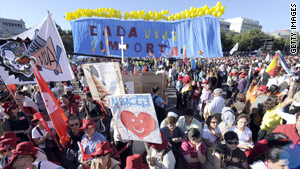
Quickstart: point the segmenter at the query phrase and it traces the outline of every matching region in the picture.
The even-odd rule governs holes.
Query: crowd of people
[[[37,85],[2,85],[0,92],[0,168],[11,169],[20,169],[33,168],[37,169],[50,168],[57,169],[62,168],[121,169],[171,169],[176,168],[199,169],[271,169],[300,168],[300,71],[299,56],[284,57],[292,73],[288,73],[280,64],[271,72],[265,72],[270,62],[263,57],[198,58],[185,61],[152,60],[144,62],[129,60],[121,69],[124,74],[150,72],[158,74],[165,74],[168,78],[166,85],[176,88],[176,112],[167,112],[166,107],[171,105],[159,95],[161,88],[153,86],[152,97],[161,133],[162,144],[147,143],[145,148],[144,142],[122,139],[114,123],[108,101],[104,96],[101,100],[94,100],[90,92],[80,64],[71,67],[79,83],[79,88],[70,82],[50,82],[49,86],[68,118],[67,123],[69,142],[56,142],[57,136],[38,87]],[[47,132],[36,113],[40,111],[52,132]],[[78,91],[85,94],[81,97]]]

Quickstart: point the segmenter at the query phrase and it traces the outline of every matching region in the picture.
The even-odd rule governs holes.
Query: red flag
[[[271,62],[267,68],[265,72],[272,76],[274,76],[278,74],[277,70],[278,68],[277,62],[278,58],[278,53],[276,53],[276,54]]]
[[[66,124],[67,118],[65,115],[63,110],[58,103],[56,99],[38,70],[36,65],[34,62],[32,68],[37,82],[39,86],[40,91],[44,102],[48,113],[52,122],[57,133],[60,138],[61,142],[68,142],[69,138],[67,135],[67,129]]]
[[[51,133],[52,132],[47,123],[44,119],[41,113],[39,112],[38,112],[33,115],[39,120],[41,124],[44,128],[46,131],[47,132]],[[60,145],[57,139],[55,134],[51,134],[51,136],[57,146],[62,153],[63,151],[63,147],[62,149],[61,143]]]

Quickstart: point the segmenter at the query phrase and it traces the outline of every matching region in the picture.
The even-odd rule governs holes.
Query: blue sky
[[[119,9],[123,12],[126,11],[138,10],[153,11],[160,11],[163,9],[168,10],[172,13],[176,13],[189,8],[192,6],[196,7],[200,7],[204,5],[213,6],[220,0],[79,0],[36,0],[0,0],[0,17],[5,18],[18,19],[22,18],[25,22],[27,28],[35,26],[45,18],[49,9],[56,23],[60,25],[64,29],[71,29],[70,22],[64,19],[65,12],[71,12],[79,8],[88,8],[95,9],[105,7]],[[290,3],[296,3],[298,0],[225,0],[221,1],[226,8],[225,12],[222,18],[227,19],[240,16],[259,21],[263,28],[262,30],[266,32],[272,32],[276,30],[285,30],[290,28]],[[299,23],[300,3],[298,3],[298,22],[297,27],[299,30]]]

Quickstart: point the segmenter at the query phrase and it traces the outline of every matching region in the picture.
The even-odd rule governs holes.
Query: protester
[[[184,111],[184,116],[180,116],[178,120],[176,125],[185,133],[187,133],[189,129],[194,128],[198,129],[201,134],[202,132],[202,125],[198,120],[193,117],[195,113],[194,114],[194,110],[190,108],[186,108]]]
[[[204,165],[206,161],[206,147],[204,142],[202,141],[200,132],[196,129],[192,128],[188,131],[187,135],[187,139],[182,142],[181,148],[183,157],[182,161],[183,160],[184,167],[191,169],[198,169],[202,166],[200,165]]]
[[[27,96],[26,96],[24,92],[20,91],[17,91],[15,94],[15,99],[18,101],[20,101],[24,104],[22,105],[26,107],[30,107],[34,109],[36,110],[34,111],[39,111],[39,109],[35,102]]]
[[[166,118],[161,122],[160,127],[161,128],[163,128],[167,126],[166,119],[167,121],[167,118],[171,116],[171,117],[175,117],[177,123],[178,117],[178,115],[174,112],[168,112],[168,114]]]
[[[158,96],[160,92],[160,88],[155,86],[155,87],[152,88],[152,93],[153,91],[152,97],[156,113],[159,124],[162,122],[166,115],[165,112],[165,107],[168,103],[163,100],[160,96]]]
[[[250,102],[248,101],[246,101],[246,96],[242,93],[238,93],[236,97],[236,102],[234,103],[234,107],[237,111],[237,114],[250,114]]]
[[[17,145],[16,149],[13,153],[9,161],[9,164],[3,169],[12,169],[19,168],[26,169],[24,168],[41,169],[62,169],[64,168],[60,166],[50,162],[46,160],[44,160],[36,162],[37,156],[38,148],[34,147],[34,146],[32,142],[26,142],[23,142]]]
[[[233,99],[226,99],[225,103],[225,107],[222,109],[222,113],[220,114],[222,114],[221,119],[222,120],[218,126],[222,134],[222,135],[226,133],[230,127],[232,127],[234,124],[235,118],[235,114],[233,110],[232,110],[234,106],[234,104]]]
[[[91,168],[94,169],[107,169],[105,168],[112,169],[121,169],[120,166],[120,162],[112,158],[111,157],[113,153],[112,152],[110,145],[110,143],[106,141],[102,142],[100,142],[96,145],[96,149],[95,152],[91,154],[94,159],[92,160],[91,164]]]
[[[11,157],[13,153],[11,152],[16,148],[17,142],[17,140],[12,138],[6,138],[8,139],[1,140],[0,145],[0,156],[1,154],[0,163],[0,168],[4,168],[7,164],[8,165],[10,157]]]
[[[34,117],[32,120],[33,124],[37,125],[32,129],[32,138],[34,142],[38,147],[44,151],[47,157],[50,161],[54,161],[54,159],[58,160],[62,165],[66,165],[66,163],[64,155],[59,151],[59,147],[55,142],[52,137],[52,136],[56,137],[56,133],[52,131],[51,132],[47,132],[42,124],[35,114]],[[50,129],[52,128],[53,130],[53,126],[52,122],[48,122],[47,124]],[[55,159],[53,156],[53,153],[55,155]]]
[[[248,169],[249,167],[247,162],[245,153],[236,146],[239,144],[239,140],[238,136],[235,132],[231,131],[229,131],[224,135],[226,144],[219,145],[216,149],[213,157],[214,159],[214,166],[216,169],[229,168],[241,168]]]
[[[72,117],[68,117],[67,125],[68,129],[67,133],[69,138],[69,142],[65,144],[64,143],[64,147],[67,147],[66,156],[67,160],[74,164],[76,166],[80,165],[79,164],[78,159],[78,152],[80,151],[78,146],[77,142],[80,142],[84,133],[84,132],[79,130],[80,126],[80,119],[76,116],[70,116]]]
[[[222,96],[222,91],[224,91],[220,88],[218,88],[214,90],[213,95],[214,97],[212,101],[209,105],[209,112],[210,112],[215,115],[218,116],[219,120],[221,119],[221,114],[222,110],[225,106],[225,101],[223,97]]]
[[[70,115],[77,116],[78,116],[78,104],[74,103],[75,102],[70,101],[68,96],[64,94],[64,96],[63,94],[60,98],[62,102],[61,106],[65,109],[66,109],[68,113],[67,112],[68,116]]]
[[[94,121],[96,125],[99,130],[100,133],[105,131],[104,124],[103,126],[102,119],[103,117],[100,104],[95,100],[93,100],[92,94],[89,92],[85,94],[86,98],[87,101],[85,102],[80,111],[81,112],[87,111],[86,114],[86,118]]]
[[[166,120],[167,127],[161,128],[161,131],[164,135],[168,143],[172,145],[171,146],[170,148],[172,149],[175,156],[179,155],[178,147],[180,147],[180,144],[185,137],[185,135],[183,131],[178,127],[176,125],[176,118],[172,116],[168,116]]]
[[[6,115],[7,115],[4,119],[4,125],[5,131],[12,131],[16,133],[17,137],[24,141],[29,141],[28,133],[29,135],[31,131],[31,123],[28,117],[25,113],[21,112],[19,112],[18,107],[16,104],[8,102],[7,102],[2,105],[2,106],[5,110]]]
[[[266,112],[263,117],[262,122],[260,126],[260,130],[258,134],[258,141],[262,139],[267,133],[271,133],[276,127],[278,125],[282,124],[283,122],[281,118],[276,114],[275,110],[279,107],[280,107],[279,100],[278,96],[270,96],[264,103],[264,108],[266,111]]]
[[[103,135],[97,132],[97,128],[94,121],[86,119],[83,119],[82,126],[79,130],[83,130],[85,134],[83,136],[81,142],[82,147],[84,152],[88,155],[94,153],[96,149],[96,145],[100,142],[106,141],[106,140]],[[85,168],[90,167],[91,163],[91,158],[87,159],[84,158],[82,153],[80,150],[78,158],[80,162],[81,166]]]
[[[126,168],[124,169],[148,169],[148,165],[143,163],[143,160],[141,155],[139,154],[135,154],[131,156],[129,156],[127,157],[126,162]]]
[[[237,134],[239,139],[239,143],[237,147],[244,151],[248,150],[249,151],[253,148],[254,144],[252,140],[252,133],[250,129],[246,126],[249,124],[250,118],[248,115],[244,114],[240,114],[237,118],[234,126],[229,129],[229,131],[233,131]]]
[[[149,143],[150,147],[149,149],[149,153],[147,156],[147,160],[150,169],[158,169],[156,168],[165,169],[174,169],[176,161],[173,153],[171,149],[169,148],[168,147],[168,142],[165,137],[163,133],[161,133],[162,141],[162,143],[161,144]]]
[[[217,125],[218,125],[218,120],[216,116],[212,115],[211,117],[210,115],[206,121],[206,125],[203,129],[203,140],[207,147],[216,147],[223,139],[223,137],[220,130]]]
[[[279,125],[273,130],[273,133],[275,133],[277,132],[285,134],[294,144],[296,144],[300,145],[300,135],[299,137],[300,129],[300,113],[299,111],[296,115],[296,119],[297,119],[295,124],[291,124]]]

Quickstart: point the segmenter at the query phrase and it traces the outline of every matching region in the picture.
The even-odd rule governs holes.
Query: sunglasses
[[[2,151],[3,153],[14,150],[11,148],[7,149],[6,149]]]
[[[106,156],[108,154],[103,154],[101,155],[97,155],[94,157],[99,158],[103,156]]]
[[[76,124],[72,124],[68,125],[71,127],[80,125],[78,124],[80,123],[74,123]]]
[[[230,145],[234,145],[232,144],[238,145],[240,143],[238,142],[233,142],[230,141],[226,142]]]
[[[216,121],[211,121],[211,123],[215,124],[219,123]]]

